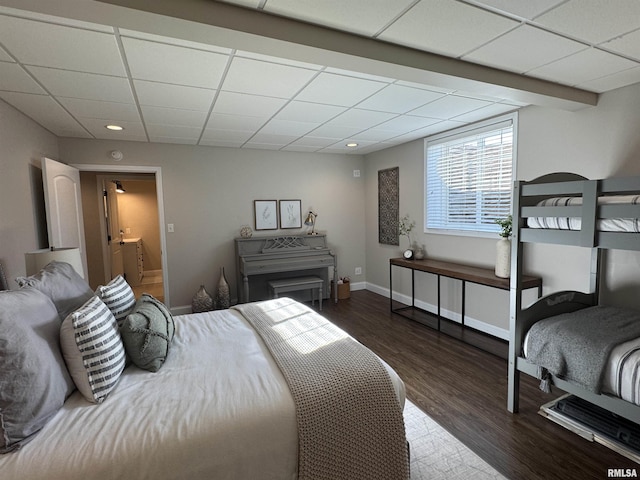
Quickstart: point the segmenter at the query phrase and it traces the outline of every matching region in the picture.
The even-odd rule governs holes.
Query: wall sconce
[[[311,235],[316,235],[315,228],[317,214],[310,210],[304,222],[305,226],[311,226],[312,230],[307,234]]]
[[[113,180],[112,182],[116,184],[116,192],[121,193],[125,193],[125,190],[119,180]]]

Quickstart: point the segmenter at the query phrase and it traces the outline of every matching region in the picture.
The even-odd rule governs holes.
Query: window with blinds
[[[501,229],[494,221],[507,216],[511,213],[511,201],[513,174],[515,166],[515,126],[518,114],[514,113],[435,136],[426,139],[425,178],[425,230],[434,233],[451,233],[462,234],[497,233]]]

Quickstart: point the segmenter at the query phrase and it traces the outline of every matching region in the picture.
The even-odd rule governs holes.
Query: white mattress
[[[640,405],[640,338],[620,344],[612,350],[605,369],[603,373],[602,386],[602,392],[608,394],[615,396],[634,404]],[[523,347],[523,353],[526,359],[527,354],[528,338],[528,333],[525,337]]]
[[[283,377],[259,337],[239,314],[231,310],[176,316],[176,336],[164,366],[155,374],[132,367],[127,368],[116,388],[103,404],[89,404],[77,391],[68,399],[63,408],[32,441],[16,452],[0,456],[0,476],[3,480],[44,479],[86,480],[121,479],[230,479],[288,480],[297,477],[297,436],[294,404]],[[402,405],[405,397],[404,383],[386,364]]]
[[[577,217],[529,217],[526,224],[531,228],[573,230],[581,230],[581,218]],[[601,219],[597,220],[596,227],[599,231],[624,232],[640,232],[640,219],[636,218],[612,218],[610,219]],[[629,204],[640,204],[640,195],[618,195],[616,196],[604,196],[598,197],[598,205]],[[554,197],[539,202],[537,206],[565,206],[582,205],[582,197]]]

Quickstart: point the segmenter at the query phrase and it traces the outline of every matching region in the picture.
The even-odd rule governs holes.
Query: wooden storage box
[[[339,283],[337,286],[337,296],[338,300],[346,299],[350,298],[350,282],[346,282],[341,284]],[[333,280],[331,283],[331,297],[333,300],[334,294],[334,289]]]

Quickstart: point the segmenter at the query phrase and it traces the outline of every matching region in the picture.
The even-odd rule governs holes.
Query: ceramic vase
[[[418,260],[421,260],[425,258],[425,250],[423,246],[419,245],[416,243],[413,248],[414,250],[414,258]]]
[[[510,278],[511,256],[511,241],[507,238],[501,238],[496,245],[496,252],[495,275],[502,278]]]
[[[199,290],[197,291],[192,300],[192,313],[198,313],[213,310],[213,299],[205,289],[204,285],[201,285]]]
[[[230,307],[230,294],[229,285],[226,279],[224,271],[224,267],[221,267],[220,273],[220,277],[217,288],[216,295],[216,309],[226,309]]]

